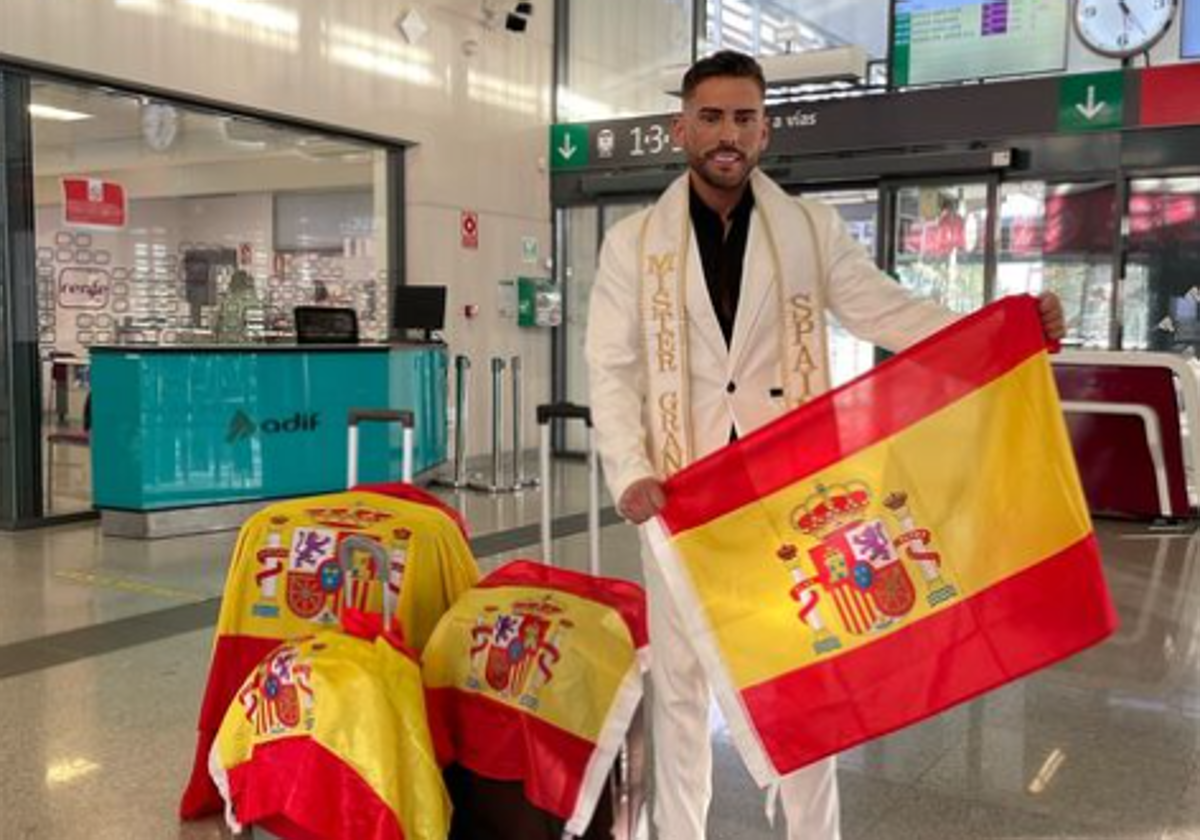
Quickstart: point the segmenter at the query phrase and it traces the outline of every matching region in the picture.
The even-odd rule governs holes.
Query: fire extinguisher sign
[[[479,221],[477,212],[464,209],[461,213],[460,227],[461,239],[461,244],[464,249],[478,250],[479,244]]]

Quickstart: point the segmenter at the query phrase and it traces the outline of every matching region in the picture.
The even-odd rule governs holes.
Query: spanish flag
[[[275,648],[246,679],[226,714],[209,756],[208,770],[226,802],[226,820],[235,833],[251,823],[284,837],[308,837],[326,840],[445,840],[451,822],[449,801],[432,746],[425,713],[420,668],[394,633],[379,633],[381,622],[376,619],[347,622],[349,633],[325,631]]]
[[[431,732],[442,765],[456,763],[487,779],[522,782],[527,801],[565,821],[565,830],[576,837],[584,834],[641,699],[647,637],[644,594],[637,585],[624,581],[590,576],[529,561],[514,561],[491,573],[454,605],[438,626],[422,657]]]
[[[745,761],[756,781],[764,786],[823,757],[906,726],[1080,651],[1110,635],[1117,623],[1055,390],[1035,298],[1022,296],[1002,300],[954,324],[860,377],[681,471],[666,482],[667,505],[647,533]]]
[[[193,770],[179,809],[184,820],[198,818],[220,810],[220,799],[206,768],[214,736],[242,682],[279,643],[340,626],[346,609],[379,613],[386,600],[389,614],[395,614],[407,645],[419,652],[448,607],[479,578],[460,517],[428,493],[407,485],[382,486],[276,503],[254,515],[242,526],[227,576],[205,694],[201,708]]]

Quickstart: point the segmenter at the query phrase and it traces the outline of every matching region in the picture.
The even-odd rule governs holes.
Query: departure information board
[[[890,64],[892,87],[940,83],[1001,76],[1065,70],[1069,3],[1059,0],[894,0]]]

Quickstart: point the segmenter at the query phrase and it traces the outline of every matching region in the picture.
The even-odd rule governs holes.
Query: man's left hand
[[[1057,295],[1051,292],[1043,292],[1038,297],[1038,306],[1044,335],[1048,342],[1055,344],[1060,341],[1066,334],[1066,327],[1063,309],[1061,302]]]

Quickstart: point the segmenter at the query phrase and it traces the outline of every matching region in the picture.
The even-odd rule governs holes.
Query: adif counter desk
[[[97,346],[91,347],[93,497],[106,533],[131,536],[161,536],[232,527],[268,500],[337,491],[345,488],[347,415],[351,408],[383,408],[411,410],[415,420],[414,472],[419,474],[445,461],[447,448],[447,350],[440,344],[377,345]],[[360,442],[360,479],[364,482],[395,480],[400,476],[400,430],[371,424],[363,427]]]

